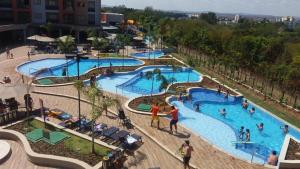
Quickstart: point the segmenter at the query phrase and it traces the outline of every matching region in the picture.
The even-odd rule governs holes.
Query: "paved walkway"
[[[0,164],[0,168],[3,169],[50,169],[52,168],[46,167],[38,166],[34,164],[27,160],[26,154],[23,148],[19,143],[14,141],[6,140],[9,144],[10,144],[12,153],[9,159],[7,159],[4,163]]]
[[[162,119],[161,123],[164,128],[161,132],[149,126],[150,117],[135,114],[130,112],[126,112],[127,114],[133,122],[143,129],[171,151],[175,152],[183,142],[185,139],[189,139],[194,147],[195,151],[192,158],[191,163],[195,164],[197,167],[205,169],[254,169],[265,168],[262,166],[256,165],[236,159],[220,151],[213,147],[208,143],[192,133],[179,126],[180,135],[178,136],[171,135],[165,131],[168,127],[168,122],[166,119]],[[145,144],[138,150],[136,156],[137,158],[129,157],[127,164],[130,168],[153,168],[157,167],[164,168],[182,168],[181,163],[165,151],[150,139],[138,131],[134,131],[135,132],[144,136],[144,140]],[[62,109],[76,115],[77,113],[77,101],[59,97],[42,95],[33,94],[35,103],[38,103],[37,99],[40,98],[44,99],[45,106],[54,108],[54,107]],[[16,54],[16,59],[7,61],[5,60],[2,61],[0,56],[0,78],[4,77],[2,72],[3,70],[7,74],[11,75],[13,82],[20,81],[20,76],[14,70],[15,66],[27,60],[27,56],[23,57]],[[77,92],[73,86],[64,86],[60,87],[49,87],[45,88],[36,86],[34,90],[39,91],[61,94],[73,96],[77,96]],[[115,120],[113,116],[109,117],[104,116],[98,119],[112,125],[117,125],[117,120]],[[85,115],[90,110],[89,106],[83,103],[82,106],[82,111]],[[34,57],[35,59],[48,56],[53,57],[53,55],[39,55]],[[19,48],[15,51],[23,50],[25,52],[26,48]],[[122,102],[126,101],[125,97]]]

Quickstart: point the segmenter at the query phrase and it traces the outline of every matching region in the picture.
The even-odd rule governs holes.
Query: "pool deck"
[[[177,136],[171,135],[167,132],[169,121],[165,119],[161,118],[161,126],[164,130],[158,130],[155,128],[150,127],[150,117],[136,114],[130,112],[126,112],[127,116],[129,116],[133,123],[137,124],[145,133],[151,135],[160,145],[157,144],[143,133],[136,129],[130,132],[139,134],[143,136],[144,144],[135,152],[135,156],[129,156],[126,165],[129,168],[152,168],[159,167],[163,169],[172,169],[183,168],[181,162],[165,151],[161,146],[163,146],[174,153],[184,141],[184,140],[189,139],[195,150],[192,155],[191,163],[199,168],[208,169],[261,169],[266,168],[260,165],[251,164],[242,160],[236,159],[217,149],[196,135],[190,132],[181,126],[178,129],[179,133]],[[25,47],[21,47],[13,50],[16,59],[7,60],[5,53],[0,55],[0,81],[5,75],[9,75],[13,83],[22,83],[21,77],[15,70],[15,66],[24,62],[27,61],[27,51],[30,49]],[[32,94],[36,106],[38,106],[38,98],[42,98],[46,107],[55,108],[59,108],[72,114],[77,116],[77,102],[78,101],[61,97],[38,94]],[[71,96],[77,96],[77,92],[73,86],[62,86],[58,87],[35,87],[33,91],[38,91]],[[28,165],[29,168],[35,168],[27,160],[25,155],[21,153],[17,153],[17,155],[12,154],[9,160],[16,162],[18,160],[23,163],[13,168],[23,167]],[[102,115],[98,120],[106,123],[110,126],[111,125],[119,126],[118,121],[116,120],[114,115],[109,114],[109,116]],[[91,107],[86,103],[82,103],[82,114],[87,114]],[[47,57],[57,57],[63,55],[35,55],[32,59],[39,59]],[[22,102],[23,100],[21,96],[18,100]],[[128,99],[122,98],[122,101],[124,102]],[[18,143],[14,142],[13,143],[18,145]]]

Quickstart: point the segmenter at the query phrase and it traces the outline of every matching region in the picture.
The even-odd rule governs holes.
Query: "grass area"
[[[264,101],[264,97],[259,96],[254,92],[240,85],[233,81],[228,79],[224,79],[223,76],[218,75],[214,72],[210,71],[203,67],[196,67],[195,69],[200,72],[204,74],[218,78],[219,81],[224,84],[232,88],[237,89],[241,93],[248,99],[267,110],[273,114],[281,118],[299,128],[300,128],[299,117],[298,118],[290,112],[286,108],[282,106],[277,103],[270,102],[268,101]],[[178,54],[173,54],[173,56],[186,62],[186,60]]]
[[[92,149],[92,142],[90,141],[74,135],[67,132],[62,131],[52,126],[49,126],[48,124],[47,128],[53,131],[58,131],[62,132],[67,135],[71,137],[63,141],[66,148],[71,149],[69,150],[75,151],[81,154],[90,154]],[[95,149],[97,154],[103,156],[107,155],[110,151],[111,150],[107,148],[99,145],[97,144],[95,144]],[[40,121],[33,119],[35,120],[31,120],[29,124],[30,124],[30,130],[33,130],[39,128],[44,128],[44,123]]]

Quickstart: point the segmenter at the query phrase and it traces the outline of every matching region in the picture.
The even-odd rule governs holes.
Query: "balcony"
[[[17,1],[17,8],[23,9],[27,9],[30,8],[30,4],[29,0],[21,0]]]
[[[58,10],[59,9],[58,5],[56,6],[52,6],[46,5],[46,8],[45,6],[46,10]]]
[[[10,1],[7,1],[3,0],[5,1],[0,1],[0,8],[12,8],[12,5]]]

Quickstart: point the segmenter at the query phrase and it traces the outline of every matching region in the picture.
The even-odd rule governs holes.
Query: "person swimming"
[[[282,129],[284,134],[287,134],[289,131],[289,126],[288,125],[284,125],[283,128],[281,125],[280,129]]]
[[[255,108],[253,106],[249,111],[250,116],[252,116],[255,112]]]
[[[225,99],[228,99],[229,95],[229,90],[227,90],[225,95]]]
[[[247,109],[249,105],[248,106],[248,101],[246,100],[242,103],[242,107],[245,109]]]
[[[222,115],[225,119],[227,112],[226,114],[226,109],[224,108],[221,110],[219,110],[220,115]]]
[[[240,130],[239,131],[239,139],[242,140],[244,139],[244,134],[245,134],[244,130],[244,126],[241,126]]]
[[[264,128],[264,124],[262,123],[258,124],[260,125],[256,124],[256,125],[260,133],[261,132],[262,132]]]
[[[200,103],[197,103],[195,106],[195,111],[200,112]]]
[[[246,137],[245,142],[250,142],[250,130],[248,129],[246,129]]]

